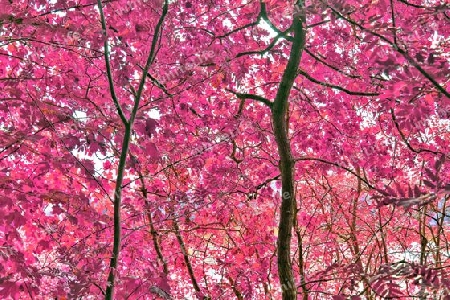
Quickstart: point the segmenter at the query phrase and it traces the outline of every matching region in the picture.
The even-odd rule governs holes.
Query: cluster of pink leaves
[[[391,297],[402,295],[450,295],[450,282],[440,279],[450,272],[448,196],[450,139],[448,114],[441,113],[449,102],[450,17],[446,1],[381,0],[307,2],[307,40],[292,93],[287,121],[294,160],[298,210],[293,238],[292,261],[299,292],[306,300],[348,296]],[[243,93],[270,100],[274,98],[290,52],[292,15],[296,10],[293,1],[175,1],[171,2],[157,46],[156,58],[150,69],[133,131],[123,186],[122,225],[123,237],[116,286],[116,299],[181,299],[186,296],[201,299],[280,299],[281,287],[277,277],[276,245],[280,195],[278,157],[268,106]],[[104,41],[96,1],[18,1],[0,0],[0,299],[95,298],[105,292],[113,237],[112,222],[116,168],[124,129],[110,95],[103,52]],[[134,93],[151,45],[155,27],[161,15],[162,1],[116,1],[103,1],[115,91],[126,116],[131,112]],[[411,267],[396,273],[391,270],[402,257],[411,262]],[[167,81],[157,81],[172,72],[180,76]],[[183,65],[192,61],[201,62],[186,69]],[[404,281],[394,285],[393,276]],[[215,53],[206,59],[200,53]]]

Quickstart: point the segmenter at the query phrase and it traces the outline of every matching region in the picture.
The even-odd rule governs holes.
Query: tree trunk
[[[288,100],[292,86],[297,75],[297,71],[305,41],[304,16],[295,17],[293,21],[294,41],[292,45],[290,56],[279,87],[272,109],[272,120],[274,129],[274,133],[278,149],[280,160],[279,166],[281,175],[282,187],[282,200],[280,212],[280,217],[278,229],[277,251],[278,259],[278,271],[280,282],[282,289],[282,300],[293,300],[297,299],[297,291],[292,270],[290,253],[292,232],[296,210],[296,201],[294,195],[294,162],[291,153],[290,142],[288,136],[288,129],[286,125],[286,119],[288,104]]]

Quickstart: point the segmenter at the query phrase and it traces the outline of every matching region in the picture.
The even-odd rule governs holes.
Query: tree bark
[[[161,16],[155,28],[155,32],[152,41],[149,54],[140,80],[138,89],[134,96],[134,105],[128,120],[124,114],[115,92],[109,56],[109,46],[106,32],[106,22],[101,1],[99,0],[97,2],[100,14],[103,34],[105,39],[104,44],[104,56],[110,93],[119,116],[125,127],[124,137],[122,143],[121,152],[115,185],[114,200],[114,225],[113,252],[110,260],[110,264],[105,295],[105,300],[110,300],[114,299],[114,293],[118,262],[118,258],[120,254],[121,232],[121,219],[122,185],[132,130],[135,119],[139,106],[149,68],[155,59],[157,42],[161,33],[162,25],[168,12],[168,0],[165,0]]]
[[[120,212],[121,208],[122,192],[122,184],[128,150],[130,141],[131,131],[131,125],[127,123],[125,130],[125,134],[123,139],[120,159],[118,168],[118,172],[116,180],[116,185],[114,195],[114,236],[113,251],[112,256],[110,262],[110,271],[108,276],[106,292],[105,299],[109,300],[113,299],[115,282],[115,276],[117,271],[118,261],[118,257],[120,253],[121,233],[121,219]]]
[[[297,72],[305,42],[304,16],[294,16],[293,24],[294,38],[289,59],[280,84],[272,109],[272,120],[274,129],[274,133],[278,149],[280,160],[279,166],[281,175],[282,187],[282,200],[280,212],[280,217],[278,229],[277,249],[278,261],[278,270],[279,278],[282,289],[282,300],[297,300],[297,290],[292,270],[290,249],[291,249],[292,230],[296,211],[296,201],[294,195],[294,161],[291,154],[291,148],[288,136],[288,129],[286,123],[288,100]],[[303,6],[302,1],[298,1],[297,4]]]

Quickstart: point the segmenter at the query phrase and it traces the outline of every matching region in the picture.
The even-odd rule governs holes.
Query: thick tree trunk
[[[292,157],[286,122],[286,117],[288,105],[288,100],[292,86],[297,75],[297,71],[305,41],[304,16],[296,17],[293,22],[294,38],[289,59],[280,84],[272,109],[272,120],[274,129],[274,133],[280,158],[280,168],[282,184],[282,199],[278,232],[277,249],[278,253],[278,271],[280,282],[282,289],[282,300],[293,300],[297,299],[297,290],[292,270],[290,253],[292,232],[296,210],[296,201],[294,195],[294,162]]]

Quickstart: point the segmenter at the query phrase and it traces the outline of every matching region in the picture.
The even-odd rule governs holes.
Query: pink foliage
[[[304,8],[287,0],[248,1],[126,0],[102,1],[107,33],[103,35],[97,1],[0,0],[0,299],[96,299],[105,295],[113,240],[114,191],[125,127],[118,106],[126,119],[132,115],[142,76],[146,78],[131,133],[122,187],[121,224],[122,236],[115,294],[118,299],[281,299],[282,284],[278,281],[277,250],[278,222],[281,199],[279,158],[271,120],[271,107],[285,69],[291,48],[293,18],[306,17],[306,41],[294,86],[289,96],[288,133],[295,162],[296,220],[292,237],[292,267],[299,296],[308,299],[374,299],[378,297],[450,297],[449,223],[450,165],[450,91],[449,60],[450,7],[446,1],[380,0],[338,0],[306,1]],[[112,84],[119,103],[114,103],[105,65],[104,42],[109,43]],[[165,4],[169,5],[158,38],[153,41]],[[146,74],[142,74],[153,45],[155,54]]]

